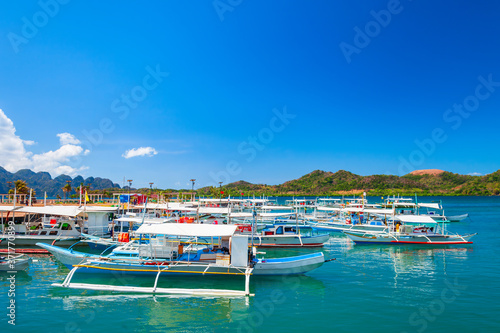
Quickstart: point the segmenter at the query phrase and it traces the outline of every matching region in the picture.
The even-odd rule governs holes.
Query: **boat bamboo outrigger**
[[[53,284],[59,287],[130,292],[135,292],[209,295],[250,295],[249,282],[251,275],[281,275],[302,274],[321,266],[325,261],[322,252],[287,258],[261,259],[255,258],[255,248],[249,249],[249,240],[247,235],[235,235],[237,225],[181,224],[149,224],[145,223],[138,228],[136,235],[148,235],[150,239],[147,245],[138,247],[134,255],[124,256],[112,256],[84,258],[83,262],[74,266],[62,284]],[[245,276],[245,291],[226,290],[176,289],[158,288],[158,280],[161,275],[230,276]],[[76,272],[81,273],[113,273],[147,275],[156,276],[153,287],[149,288],[72,283],[71,280]],[[204,247],[185,245],[181,243],[181,238],[211,239],[208,243],[213,246]],[[65,256],[59,256],[68,258],[69,252],[65,252]],[[50,247],[44,246],[50,251],[55,249]]]
[[[462,235],[454,234],[450,234],[445,231],[444,222],[440,227],[438,222],[433,219],[429,216],[423,215],[394,215],[389,222],[387,230],[383,232],[355,231],[343,231],[347,236],[356,243],[397,244],[443,245],[473,244],[470,239],[477,234]]]

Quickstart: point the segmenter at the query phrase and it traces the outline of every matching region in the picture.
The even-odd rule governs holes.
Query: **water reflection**
[[[422,277],[426,279],[435,279],[435,274],[442,274],[447,275],[447,264],[456,260],[466,260],[469,254],[473,251],[473,247],[466,246],[460,247],[453,246],[441,247],[431,247],[419,245],[400,246],[382,245],[363,245],[361,246],[354,246],[345,252],[345,257],[352,265],[368,269],[372,268],[372,272],[387,270],[392,271],[394,286],[397,286],[399,282]]]

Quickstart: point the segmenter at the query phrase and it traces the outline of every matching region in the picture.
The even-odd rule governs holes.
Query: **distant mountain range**
[[[369,195],[375,196],[402,195],[460,195],[500,195],[500,170],[490,174],[482,176],[462,175],[435,169],[428,170],[418,170],[404,176],[382,175],[360,176],[347,171],[341,170],[334,173],[316,170],[297,179],[277,185],[255,184],[243,181],[235,182],[222,187],[224,195],[239,196],[243,193],[245,195],[292,196],[302,196],[309,195],[316,196],[357,195],[365,192]],[[218,188],[205,187],[199,190],[200,194],[219,196]]]
[[[113,188],[120,188],[120,186],[108,179],[89,177],[85,179],[81,176],[76,176],[75,178],[65,175],[61,175],[53,179],[48,172],[40,172],[36,173],[28,169],[19,170],[15,173],[11,173],[0,166],[0,193],[8,193],[8,181],[13,182],[19,180],[25,181],[29,187],[35,189],[37,197],[43,197],[43,193],[47,191],[47,196],[52,197],[59,195],[63,198],[63,193],[62,189],[67,183],[69,180],[73,191],[67,195],[75,194],[74,190],[82,183],[86,186],[90,186],[90,190],[99,190]]]
[[[229,195],[236,197],[242,195],[247,196],[256,195],[279,196],[323,196],[356,195],[366,193],[373,196],[404,195],[471,195],[500,195],[500,170],[490,174],[482,176],[462,175],[435,169],[428,170],[417,170],[401,177],[393,175],[378,175],[362,176],[343,170],[332,172],[316,170],[297,179],[288,181],[280,185],[253,184],[242,180],[222,186],[224,198]],[[42,197],[45,190],[50,198],[58,195],[63,196],[62,189],[69,180],[73,191],[69,194],[75,194],[74,190],[82,183],[86,186],[90,186],[91,190],[120,189],[119,185],[108,179],[89,177],[85,179],[81,176],[73,178],[66,175],[61,175],[53,179],[48,172],[35,172],[25,169],[12,174],[0,166],[0,193],[8,193],[7,181],[25,180],[26,184],[35,190],[37,197]],[[216,197],[220,195],[219,188],[213,187],[205,187],[197,190],[199,195],[211,195]]]

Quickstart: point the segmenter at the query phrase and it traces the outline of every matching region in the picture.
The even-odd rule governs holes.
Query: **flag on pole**
[[[85,200],[86,202],[90,201],[88,195],[87,191],[85,191]]]

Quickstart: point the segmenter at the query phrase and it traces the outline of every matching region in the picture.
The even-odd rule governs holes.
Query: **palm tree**
[[[67,192],[68,193],[72,191],[72,189],[70,183],[67,183],[62,189],[64,193],[65,201],[66,199]]]
[[[22,180],[18,180],[14,182],[17,195],[18,194],[29,194],[30,190],[30,188],[28,187],[26,182]],[[9,194],[13,194],[14,193],[14,189],[10,189],[9,192]]]
[[[30,191],[32,191],[32,195],[35,196],[36,192],[33,189],[29,188],[26,182],[22,180],[18,180],[14,182],[15,186],[15,191],[12,189],[9,190],[9,194],[14,194],[12,193],[16,192],[17,195],[22,194],[26,195],[30,194]],[[26,199],[26,203],[28,200],[29,199]]]

